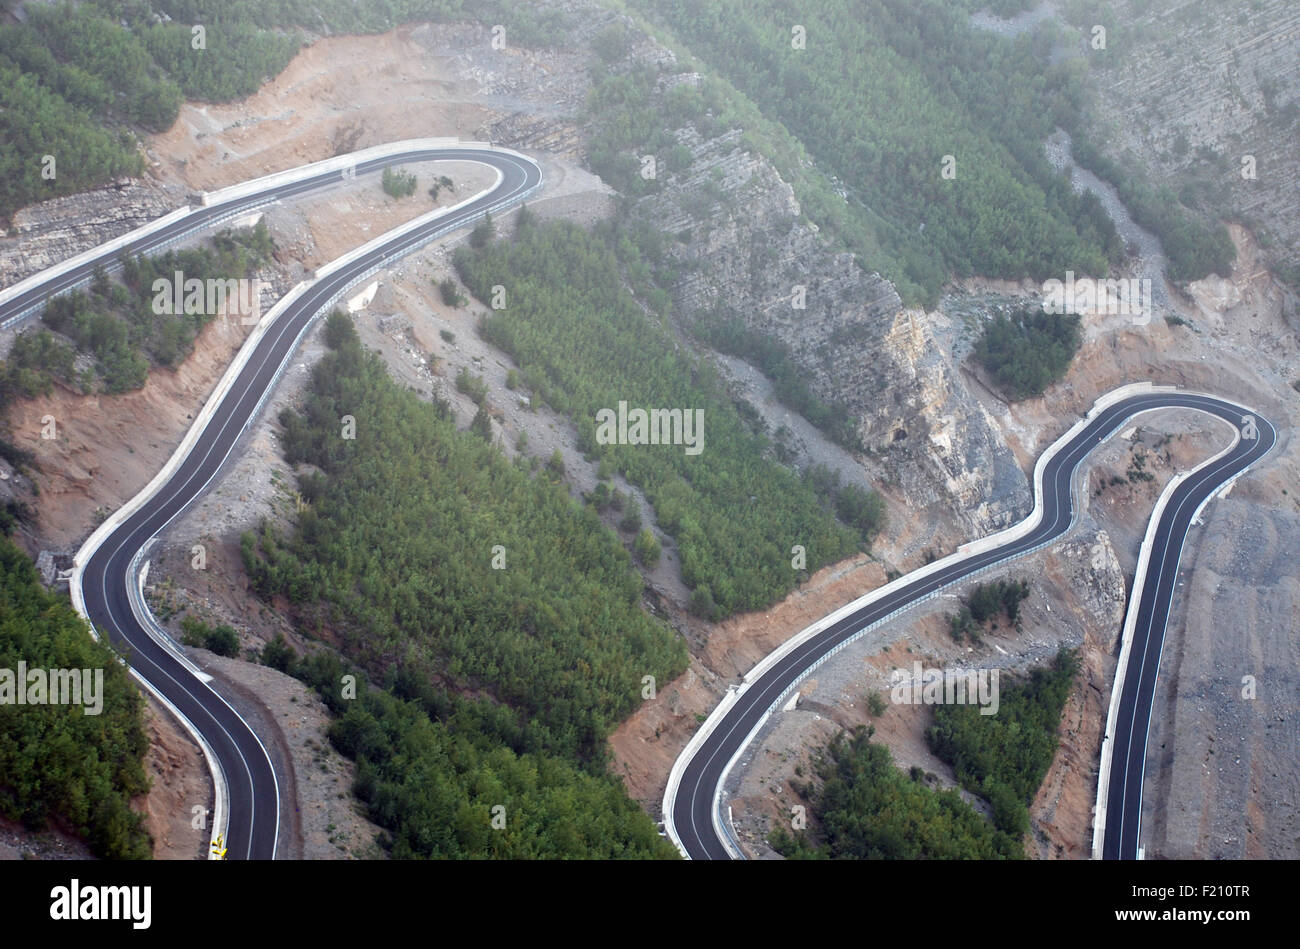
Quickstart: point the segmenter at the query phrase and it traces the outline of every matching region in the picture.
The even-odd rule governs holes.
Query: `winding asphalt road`
[[[1073,522],[1071,479],[1082,458],[1134,414],[1158,408],[1187,407],[1211,413],[1240,428],[1252,416],[1255,438],[1243,438],[1223,457],[1182,484],[1167,507],[1156,536],[1120,706],[1104,848],[1106,857],[1134,857],[1140,828],[1141,790],[1148,728],[1159,660],[1182,547],[1195,512],[1218,488],[1266,454],[1277,436],[1268,421],[1231,402],[1200,394],[1157,391],[1129,398],[1100,412],[1043,470],[1043,515],[1037,527],[1024,536],[907,583],[802,643],[753,682],[688,760],[667,811],[670,834],[691,858],[730,858],[713,822],[722,776],[768,711],[822,659],[865,627],[976,571],[1028,552],[1063,534]],[[231,858],[271,859],[275,857],[279,822],[278,788],[269,756],[253,731],[219,694],[196,676],[149,633],[132,608],[131,585],[137,582],[138,553],[204,492],[223,466],[314,317],[337,295],[369,271],[423,244],[430,236],[468,223],[487,210],[520,200],[540,184],[540,169],[523,156],[485,150],[450,148],[411,151],[358,163],[357,175],[406,162],[434,160],[476,161],[501,171],[499,186],[454,212],[381,245],[317,282],[279,316],[260,342],[185,459],[145,505],[110,533],[84,564],[82,580],[86,608],[93,625],[126,651],[131,665],[203,735],[216,756],[228,784],[230,817],[225,841]],[[345,180],[338,170],[198,210],[184,220],[42,284],[0,305],[0,325],[40,305],[47,297],[84,281],[98,264],[113,264],[120,253],[147,253],[206,221],[210,222]]]
[[[1202,503],[1226,481],[1271,449],[1277,437],[1273,425],[1258,415],[1248,413],[1256,438],[1243,438],[1235,450],[1181,483],[1171,496],[1157,524],[1146,579],[1137,607],[1137,622],[1122,690],[1113,748],[1102,855],[1104,859],[1136,859],[1139,846],[1142,795],[1149,728],[1161,655],[1182,553],[1188,531]],[[1240,413],[1232,422],[1241,426],[1243,419]]]
[[[132,609],[131,586],[136,583],[135,556],[208,488],[261,408],[264,398],[311,322],[334,297],[369,271],[416,248],[436,234],[466,225],[484,212],[521,200],[542,182],[539,166],[521,155],[478,148],[450,147],[389,155],[356,165],[358,175],[388,166],[419,161],[452,160],[478,162],[496,168],[503,176],[496,187],[456,210],[375,248],[320,280],[282,312],[260,341],[185,459],[152,497],[105,538],[84,564],[81,585],[90,622],[126,652],[131,667],[161,693],[206,738],[224,773],[229,791],[229,821],[225,839],[229,859],[273,859],[276,853],[279,821],[278,785],[267,752],[250,727],[215,690],[197,677],[150,634]],[[331,172],[202,210],[208,220],[227,216],[232,210],[253,208],[345,180],[342,171]],[[34,289],[0,308],[0,322],[80,280],[74,272]],[[155,249],[176,235],[162,230],[127,248],[133,254]],[[83,278],[98,263],[110,263],[120,250],[78,268]],[[177,227],[193,230],[193,216]]]
[[[1043,471],[1043,515],[1037,527],[1018,539],[958,561],[943,569],[918,578],[828,627],[789,652],[751,683],[698,746],[683,753],[690,755],[674,790],[671,784],[664,805],[669,836],[693,859],[730,859],[731,854],[718,831],[727,832],[718,810],[723,776],[768,713],[821,660],[856,633],[948,585],[1002,561],[1022,555],[1067,532],[1074,519],[1072,479],[1077,466],[1097,446],[1136,413],[1160,408],[1187,407],[1219,416],[1244,434],[1227,454],[1183,483],[1165,510],[1153,550],[1119,712],[1105,843],[1105,856],[1132,858],[1136,852],[1146,738],[1160,655],[1183,542],[1195,512],[1222,485],[1267,454],[1276,438],[1272,425],[1251,410],[1211,396],[1175,391],[1155,391],[1127,398],[1104,409],[1047,463]]]

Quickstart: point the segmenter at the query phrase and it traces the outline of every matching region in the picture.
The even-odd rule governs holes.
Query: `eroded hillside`
[[[670,288],[679,315],[724,306],[788,346],[817,396],[848,409],[867,450],[854,455],[809,426],[792,424],[796,463],[831,462],[889,497],[892,528],[873,553],[828,567],[771,610],[710,624],[691,616],[671,545],[649,579],[654,601],[692,646],[692,667],[625,722],[611,738],[615,770],[649,811],[656,812],[670,764],[723,690],[771,648],[829,610],[971,537],[1012,522],[1028,510],[1032,461],[1099,393],[1144,378],[1208,389],[1254,404],[1288,430],[1300,411],[1292,381],[1300,361],[1289,295],[1265,269],[1276,259],[1246,222],[1232,229],[1239,253],[1234,273],[1194,284],[1151,324],[1138,327],[1091,313],[1085,321],[1085,345],[1067,378],[1041,398],[1009,406],[967,360],[972,337],[998,304],[1037,297],[1039,285],[968,280],[932,311],[904,307],[892,285],[825,241],[775,167],[730,130],[708,138],[688,123],[673,133],[690,156],[689,168],[634,205],[633,214],[664,229],[680,277]],[[540,156],[549,184],[536,205],[540,214],[588,223],[611,214],[613,198],[587,168],[590,55],[564,50],[492,49],[485,27],[424,25],[377,36],[319,39],[255,96],[236,106],[186,105],[173,129],[150,140],[151,180],[26,209],[0,244],[0,271],[6,283],[182,202],[185,194],[380,142],[431,134],[483,138]],[[1156,490],[1100,497],[1101,514],[1067,543],[1018,568],[1044,574],[1027,636],[995,643],[987,658],[1017,669],[1041,660],[1062,643],[1084,648],[1084,672],[1068,705],[1062,751],[1035,807],[1037,852],[1043,856],[1082,856],[1090,830],[1090,791],[1125,588]],[[9,417],[21,445],[38,451],[37,498],[12,477],[36,513],[29,546],[70,553],[100,517],[138,491],[171,451],[243,337],[232,321],[211,325],[180,371],[155,370],[143,392],[115,397],[55,396],[19,406]],[[307,368],[323,350],[314,336],[298,354],[236,463],[167,538],[153,590],[237,626],[250,650],[291,629],[251,594],[238,559],[238,533],[265,517],[291,523],[294,487],[279,454],[276,412],[299,399]],[[498,392],[513,363],[474,335],[481,307],[447,308],[433,283],[451,274],[446,248],[434,246],[382,275],[379,293],[358,320],[365,343],[380,349],[397,379],[451,400],[463,426],[475,412],[450,382],[461,368],[484,374]],[[826,666],[804,690],[810,702],[784,722],[741,777],[742,817],[755,844],[788,800],[787,772],[828,725],[866,721],[860,706],[867,679],[910,650],[936,660],[958,658],[936,618],[912,615]],[[329,780],[296,782],[294,805],[316,815],[298,828],[303,855],[369,854],[375,829],[350,812],[339,844],[336,797],[347,764],[326,756],[321,708],[304,717],[290,703],[315,701],[262,670],[199,656],[209,670],[240,682],[282,737],[280,753],[300,775],[325,766]],[[273,276],[279,286],[405,218],[372,181],[267,212],[279,251]],[[1197,793],[1231,803],[1258,832],[1276,806],[1266,787],[1287,754],[1286,722],[1296,713],[1283,702],[1262,732],[1253,717],[1228,718],[1229,739],[1245,745],[1251,780],[1206,768]],[[490,425],[510,455],[526,432],[531,456],[561,451],[574,492],[592,489],[596,480],[566,419],[548,410],[529,411],[515,400]],[[1236,489],[1261,508],[1254,529],[1288,537],[1297,515],[1295,449],[1285,438],[1267,467]],[[1237,664],[1276,663],[1293,645],[1294,611],[1260,609],[1254,649]],[[1205,676],[1174,678],[1180,742],[1195,742],[1217,706],[1193,700]],[[1240,577],[1266,576],[1270,589],[1289,590],[1270,545],[1235,544],[1229,550]],[[935,770],[918,738],[922,721],[892,712],[885,733],[900,762]],[[1215,588],[1223,557],[1188,554],[1189,589]],[[1249,204],[1269,220],[1268,236],[1286,246],[1287,197]],[[1186,825],[1173,823],[1159,832],[1170,856],[1202,852]],[[680,75],[670,50],[650,42],[628,53]],[[614,15],[591,6],[574,48],[614,21]],[[210,545],[212,569],[199,578],[187,565],[195,537]],[[775,399],[751,396],[774,432],[791,416]],[[738,388],[762,389],[752,367],[719,358]],[[65,441],[42,445],[39,421],[48,413],[65,420]],[[1189,642],[1212,633],[1205,609],[1185,620]],[[1130,76],[1105,94],[1136,96],[1152,83]],[[165,811],[170,782],[163,776],[148,810]],[[1168,459],[1162,477],[1196,462],[1190,451]],[[1260,134],[1260,112],[1232,135]],[[1096,546],[1107,552],[1102,570],[1089,569]],[[1208,534],[1226,528],[1209,508]],[[453,175],[468,190],[474,177],[462,168]],[[790,305],[801,286],[805,308]]]

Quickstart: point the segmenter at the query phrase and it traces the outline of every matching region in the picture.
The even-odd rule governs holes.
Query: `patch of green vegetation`
[[[19,334],[8,357],[0,363],[0,407],[13,399],[48,393],[56,380],[80,391],[123,392],[142,387],[151,364],[176,367],[191,351],[198,332],[218,314],[204,291],[202,303],[192,307],[187,293],[182,294],[182,312],[175,312],[172,285],[179,270],[186,280],[221,281],[223,292],[238,279],[246,279],[269,258],[273,245],[263,222],[254,228],[218,234],[208,247],[166,252],[154,257],[124,257],[121,283],[113,282],[102,269],[86,291],[77,290],[50,299],[40,317],[44,325],[70,339],[76,348],[60,342],[45,330],[26,330]],[[74,361],[78,352],[94,356],[94,371],[75,372]],[[154,286],[159,280],[167,287],[160,293]],[[227,305],[233,307],[237,301],[226,295]]]
[[[1111,183],[1135,222],[1158,237],[1168,262],[1168,275],[1173,281],[1184,284],[1214,273],[1225,276],[1230,274],[1237,254],[1226,226],[1217,222],[1208,225],[1187,210],[1173,189],[1166,185],[1152,186],[1141,172],[1132,170],[1132,164],[1121,165],[1106,155],[1091,139],[1086,129],[1077,128],[1073,130],[1072,155],[1078,164]]]
[[[648,528],[644,528],[637,534],[633,547],[633,551],[638,561],[648,568],[652,569],[657,565],[661,555],[661,550],[659,542]]]
[[[648,816],[627,796],[620,781],[597,768],[584,768],[550,754],[520,751],[519,726],[507,710],[490,702],[459,697],[420,673],[403,667],[391,670],[382,687],[326,650],[300,660],[291,648],[277,646],[271,657],[287,671],[315,688],[335,716],[327,734],[334,749],[357,763],[353,789],[373,820],[390,831],[381,844],[397,859],[676,859],[677,851],[658,834]],[[356,698],[344,698],[341,686],[346,674],[356,677]]]
[[[1126,478],[1129,483],[1134,484],[1141,482],[1154,482],[1155,476],[1145,468],[1147,459],[1146,454],[1135,450],[1126,473]]]
[[[417,177],[403,168],[390,168],[384,168],[381,178],[381,185],[385,193],[394,198],[399,199],[413,195],[417,187]]]
[[[333,314],[326,329],[333,348],[313,371],[310,395],[303,411],[283,413],[285,457],[320,469],[298,480],[305,505],[292,538],[282,538],[268,526],[243,540],[243,558],[255,590],[264,597],[286,596],[305,630],[328,627],[349,658],[379,678],[398,668],[492,699],[517,749],[562,755],[585,765],[602,761],[606,734],[639,704],[642,675],[668,682],[685,668],[685,647],[669,630],[639,610],[643,582],[619,540],[594,513],[575,504],[564,486],[506,460],[497,448],[457,428],[446,404],[430,404],[392,382],[378,357],[362,348],[347,316]],[[356,438],[341,439],[338,419],[348,413],[356,418]],[[493,569],[498,552],[505,567]]]
[[[906,301],[933,304],[943,283],[952,276],[978,274],[1042,279],[1067,270],[1101,273],[1122,254],[1122,244],[1096,196],[1076,193],[1046,159],[1041,142],[1082,103],[1082,89],[1067,72],[1040,61],[1029,37],[1013,41],[970,27],[966,12],[936,0],[869,0],[851,5],[842,0],[815,0],[800,7],[796,37],[788,8],[773,0],[747,4],[743,18],[719,0],[694,3],[633,0],[632,6],[668,29],[735,89],[673,89],[672,109],[687,120],[710,109],[701,134],[734,127],[747,129],[747,144],[759,144],[793,185],[806,214],[893,281]],[[621,74],[593,99],[593,112],[626,102],[622,136],[591,156],[594,165],[610,152],[626,165],[629,146],[643,155],[664,147],[653,134],[638,142],[646,97],[617,84]],[[737,95],[750,99],[767,119],[791,133],[825,174],[798,173],[798,154],[772,130],[741,121]]]
[[[439,291],[441,299],[445,305],[456,308],[463,307],[469,300],[460,292],[455,281],[449,277],[439,282]],[[442,330],[441,333],[445,341],[454,342],[454,334],[447,330]]]
[[[196,616],[186,615],[181,619],[182,640],[185,645],[205,649],[225,657],[237,657],[239,652],[239,641],[237,631],[227,624],[220,624],[214,627]]]
[[[1029,595],[1030,589],[1027,581],[1020,581],[1001,579],[990,583],[977,585],[967,597],[967,604],[975,621],[982,624],[1005,615],[1012,626],[1018,622],[1020,605]]]
[[[474,375],[466,368],[462,367],[459,371],[455,381],[457,390],[464,394],[468,395],[475,404],[481,407],[485,404],[488,388],[487,383],[481,375]]]
[[[73,610],[65,597],[52,594],[41,586],[31,561],[8,538],[0,538],[0,669],[16,671],[21,660],[28,669],[102,670],[102,708],[98,715],[86,715],[87,705],[16,704],[12,695],[0,703],[0,814],[33,830],[44,830],[52,821],[69,828],[87,841],[95,855],[107,859],[143,859],[152,856],[152,843],[139,815],[130,806],[130,799],[149,789],[143,761],[148,748],[140,696],[112,648],[91,638],[87,625]]]
[[[1000,580],[987,584],[979,584],[970,593],[956,614],[948,614],[949,633],[956,642],[966,639],[973,643],[982,643],[982,631],[991,623],[997,629],[996,620],[1005,616],[1010,626],[1016,626],[1019,622],[1021,602],[1029,596],[1029,585],[1027,581]]]
[[[936,755],[953,767],[959,783],[966,789],[985,798],[992,806],[995,825],[1004,833],[1018,837],[1029,828],[1028,804],[1032,801],[1057,750],[1060,718],[1079,666],[1076,653],[1062,649],[1050,668],[1035,668],[1026,681],[1010,685],[1000,683],[998,713],[984,716],[975,704],[935,706],[935,723],[927,733],[927,741]]]
[[[715,349],[736,356],[753,364],[772,382],[774,393],[783,404],[797,412],[839,444],[851,451],[861,451],[863,446],[853,423],[852,415],[845,407],[824,402],[807,385],[808,373],[798,366],[788,345],[777,339],[748,328],[739,317],[713,314],[696,317],[690,328],[692,332]]]
[[[850,554],[878,526],[880,503],[867,492],[842,491],[838,507],[856,530],[837,523],[828,505],[805,480],[767,456],[771,442],[750,430],[709,364],[690,357],[661,322],[650,318],[627,286],[648,286],[648,265],[632,234],[611,223],[590,233],[565,222],[519,226],[512,240],[489,243],[477,251],[460,247],[454,261],[463,283],[481,300],[488,300],[493,285],[505,286],[509,306],[487,314],[480,329],[485,339],[510,354],[530,392],[575,421],[580,449],[594,459],[604,459],[644,493],[654,508],[658,526],[673,538],[681,558],[683,580],[695,592],[690,601],[700,616],[713,617],[764,607],[793,589],[798,576],[789,566],[792,544],[805,547],[809,571]],[[702,410],[705,436],[700,455],[688,454],[681,445],[616,445],[597,442],[597,412],[615,409],[622,400],[632,407]]]
[[[431,199],[435,201],[437,200],[442,189],[446,188],[450,190],[454,190],[454,185],[451,178],[445,175],[439,175],[433,179],[428,192]]]
[[[1050,314],[1031,306],[1012,315],[999,314],[987,323],[973,350],[973,356],[991,375],[995,383],[1007,398],[1016,401],[1041,395],[1048,386],[1064,377],[1082,341],[1079,316],[1074,314]]]
[[[795,789],[809,801],[814,832],[793,834],[778,826],[768,839],[775,849],[791,859],[1022,859],[1024,850],[1017,837],[994,828],[952,790],[934,791],[918,777],[908,777],[895,766],[888,747],[869,741],[874,729],[857,728],[847,740],[841,731],[814,760],[815,780]]]

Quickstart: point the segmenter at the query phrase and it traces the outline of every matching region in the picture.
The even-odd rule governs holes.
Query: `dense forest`
[[[687,656],[681,640],[639,607],[643,583],[616,536],[547,471],[534,475],[473,433],[459,431],[446,404],[430,404],[390,380],[379,357],[363,350],[349,318],[335,312],[325,327],[330,351],[314,370],[306,407],[282,416],[287,459],[312,466],[300,479],[302,506],[293,537],[245,535],[242,555],[255,588],[263,597],[287,596],[301,628],[328,640],[390,691],[355,705],[337,700],[338,676],[300,669],[344,715],[333,734],[341,750],[359,760],[358,791],[377,821],[395,833],[395,854],[431,856],[526,856],[545,846],[569,856],[664,853],[651,824],[604,772],[606,736],[641,702],[645,676],[665,685],[684,670]],[[486,804],[501,804],[524,820],[503,837],[488,833]],[[344,415],[355,419],[355,439],[341,438]],[[274,662],[286,668],[296,665],[279,646]]]
[[[302,413],[283,414],[287,459],[320,469],[300,479],[304,506],[292,538],[277,538],[272,530],[244,538],[245,561],[258,593],[287,596],[307,630],[331,629],[351,656],[372,673],[398,663],[438,680],[479,691],[514,709],[526,734],[524,746],[588,760],[598,757],[607,733],[639,704],[643,675],[665,683],[685,669],[685,650],[678,639],[639,608],[643,582],[617,538],[590,509],[579,507],[552,476],[509,462],[497,447],[457,428],[445,404],[428,404],[390,381],[379,358],[362,350],[348,317],[333,315],[326,330],[332,350],[313,371],[311,396]],[[355,439],[341,438],[343,416],[355,418]]]
[[[907,302],[932,302],[949,275],[1050,276],[1069,269],[1101,275],[1122,251],[1109,220],[1093,197],[1077,194],[1047,165],[1040,143],[1056,124],[1073,132],[1079,162],[1115,183],[1138,222],[1161,237],[1175,281],[1225,271],[1234,254],[1223,226],[1206,227],[1169,191],[1115,165],[1087,135],[1086,92],[1067,68],[1046,66],[1027,36],[1014,43],[969,27],[964,9],[988,4],[872,0],[863,8],[844,9],[843,0],[819,0],[799,12],[807,48],[793,48],[788,13],[774,0],[748,5],[741,20],[721,0],[693,3],[636,0],[633,5],[685,38],[719,75],[696,89],[679,87],[652,103],[653,70],[594,70],[592,166],[627,194],[657,186],[637,175],[637,156],[662,149],[672,171],[685,161],[668,131],[692,120],[704,132],[743,128],[746,144],[766,154],[795,186],[806,213],[894,282]],[[0,219],[31,202],[90,188],[114,177],[143,171],[133,130],[160,131],[172,125],[183,97],[219,102],[242,98],[282,70],[310,31],[375,33],[409,21],[467,19],[503,25],[511,45],[562,45],[575,14],[494,0],[393,0],[362,5],[346,0],[89,0],[28,8],[28,23],[0,26],[0,139],[11,145],[0,156]],[[596,38],[597,55],[612,62],[628,47],[631,37],[621,26]],[[1004,15],[1021,8],[1024,0],[1002,0],[991,7]],[[938,172],[948,154],[956,161],[950,180]],[[58,161],[54,178],[43,175],[47,154]]]
[[[769,838],[776,850],[791,859],[1017,859],[1024,856],[1019,837],[996,829],[965,802],[956,791],[930,789],[919,767],[907,775],[897,768],[887,747],[871,742],[872,729],[859,727],[847,739],[842,731],[818,754],[814,766],[817,779],[796,790],[810,803],[810,832],[791,833],[779,825]]]
[[[1075,195],[1066,178],[1049,165],[1041,144],[1065,113],[1080,106],[1079,92],[1062,73],[1046,70],[1025,41],[1014,43],[970,28],[965,13],[944,3],[878,0],[848,6],[841,0],[818,0],[801,6],[794,21],[788,7],[772,0],[746,4],[741,18],[728,3],[637,0],[634,5],[669,25],[705,62],[795,135],[832,176],[842,195],[799,195],[809,216],[820,222],[828,202],[849,203],[853,233],[842,234],[869,265],[894,281],[905,298],[933,303],[946,278],[971,274],[1042,279],[1067,270],[1102,274],[1123,249],[1100,203],[1091,195]],[[804,28],[804,48],[796,46],[791,23]]]
[[[130,808],[130,799],[149,789],[143,762],[148,746],[140,695],[112,648],[92,639],[84,621],[75,613],[65,597],[49,593],[40,584],[30,559],[8,538],[0,538],[0,668],[17,672],[20,660],[29,669],[103,670],[102,712],[89,716],[82,705],[0,703],[0,815],[40,831],[55,822],[84,838],[97,856],[113,859],[149,858],[153,846],[138,814]]]
[[[1036,307],[1029,307],[1009,315],[1000,313],[987,323],[973,350],[973,356],[990,374],[994,382],[1007,398],[1016,401],[1041,395],[1048,386],[1064,377],[1083,339],[1078,314],[1049,314]]]
[[[284,69],[309,32],[380,32],[404,22],[463,18],[504,25],[511,45],[542,45],[564,38],[569,16],[558,10],[541,11],[502,0],[389,0],[373,3],[335,0],[88,0],[82,3],[26,4],[26,23],[0,25],[0,159],[0,221],[27,204],[91,188],[121,176],[144,172],[135,131],[161,132],[173,125],[184,97],[221,103],[246,97]],[[51,178],[44,156],[56,159]]]
[[[1176,282],[1224,272],[1234,255],[1225,229],[1190,212],[1171,190],[1145,184],[1140,172],[1123,173],[1092,144],[1090,91],[1069,64],[1047,62],[1051,41],[1031,32],[1012,40],[970,26],[968,11],[991,6],[1001,16],[1020,12],[1022,0],[988,3],[903,0],[813,0],[794,13],[775,0],[746,3],[743,18],[727,0],[633,0],[632,6],[669,30],[724,81],[705,81],[701,95],[710,105],[707,125],[745,128],[747,143],[765,152],[793,185],[806,213],[895,283],[906,302],[933,304],[946,278],[971,274],[1042,279],[1070,271],[1102,275],[1124,252],[1112,224],[1094,195],[1074,193],[1067,179],[1049,165],[1041,143],[1059,125],[1075,136],[1079,163],[1114,181],[1139,222],[1161,238]],[[644,153],[673,144],[648,119],[650,98],[634,73],[596,80],[597,106],[621,105],[624,117],[603,123],[604,139],[591,153],[594,168],[629,166],[629,147]],[[799,140],[794,146],[737,102],[737,92]],[[803,149],[832,177],[829,182],[802,169]],[[673,89],[669,95],[684,101],[697,94]],[[682,101],[659,111],[682,112]]]
[[[0,362],[0,409],[16,398],[29,398],[49,392],[56,381],[83,392],[121,393],[142,387],[151,365],[176,367],[191,353],[198,332],[217,315],[204,291],[202,306],[190,313],[182,295],[182,312],[175,312],[175,296],[169,288],[161,302],[153,286],[156,280],[165,280],[170,289],[179,270],[187,281],[251,279],[258,268],[269,260],[273,245],[263,222],[251,229],[219,232],[207,246],[170,251],[151,257],[123,257],[121,281],[112,281],[104,270],[98,272],[86,291],[74,291],[49,299],[40,317],[46,329],[28,329],[18,334],[9,355]],[[76,369],[77,354],[93,356],[93,368]],[[228,299],[228,305],[234,308],[238,300]]]
[[[513,238],[457,250],[455,264],[468,289],[486,304],[494,286],[504,287],[506,305],[483,318],[482,335],[517,361],[522,382],[538,398],[575,420],[581,449],[606,462],[643,490],[653,506],[657,524],[677,542],[684,582],[693,590],[697,612],[710,618],[765,607],[794,588],[801,574],[790,566],[793,545],[805,547],[808,571],[843,557],[868,542],[882,524],[848,492],[835,506],[806,480],[768,456],[770,441],[747,423],[708,363],[688,356],[663,322],[667,296],[659,295],[660,319],[653,319],[625,286],[623,272],[635,275],[649,266],[635,240],[614,222],[589,232],[569,223],[537,224],[525,215]],[[623,400],[631,407],[702,409],[706,435],[701,456],[688,455],[681,446],[597,444],[596,415],[601,409],[614,409]],[[851,531],[835,520],[834,509],[838,504],[860,516]],[[879,516],[883,506],[867,501]]]
[[[985,798],[993,808],[994,821],[1002,831],[1019,836],[1029,828],[1028,804],[1032,802],[1056,752],[1061,714],[1079,665],[1074,651],[1061,650],[1050,668],[1034,668],[1027,680],[1016,684],[1000,683],[997,715],[982,715],[976,705],[936,705],[934,724],[927,732],[927,741],[936,755],[953,766],[958,782],[966,789]]]
[[[673,859],[678,855],[613,776],[550,754],[525,751],[520,723],[508,707],[455,694],[405,666],[390,669],[382,683],[367,681],[364,672],[344,664],[337,655],[325,650],[301,659],[280,637],[265,646],[261,660],[314,686],[336,717],[328,732],[332,745],[357,763],[354,790],[373,820],[389,831],[383,843],[394,858],[483,859],[567,858],[572,859]],[[356,699],[344,699],[338,686],[346,673],[358,678]]]

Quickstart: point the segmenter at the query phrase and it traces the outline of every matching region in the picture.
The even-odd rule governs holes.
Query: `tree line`
[[[49,299],[40,317],[43,327],[20,331],[8,356],[0,362],[0,411],[14,399],[48,394],[56,381],[82,392],[123,393],[143,386],[151,365],[176,367],[190,354],[199,331],[217,315],[204,291],[202,306],[195,312],[185,312],[183,292],[181,312],[175,312],[173,287],[178,270],[189,281],[249,279],[269,259],[273,246],[263,221],[253,228],[219,233],[206,246],[170,251],[154,256],[123,256],[121,281],[111,280],[106,270],[98,270],[87,290],[74,290]],[[160,306],[154,281],[166,280],[165,306]],[[79,370],[75,364],[81,353],[93,357],[93,365]],[[234,307],[238,301],[227,298],[227,307]]]
[[[830,497],[820,497],[808,480],[773,459],[771,441],[740,415],[710,363],[687,354],[663,321],[667,297],[659,297],[661,311],[652,318],[626,286],[644,283],[645,261],[635,239],[617,223],[599,226],[591,233],[567,222],[535,223],[526,217],[511,239],[458,249],[453,262],[471,294],[488,303],[495,285],[505,288],[506,307],[487,313],[480,328],[483,337],[512,356],[533,396],[574,420],[579,446],[590,458],[604,460],[642,490],[654,508],[656,521],[678,547],[683,580],[692,590],[695,609],[709,618],[765,607],[792,590],[802,575],[791,563],[795,544],[805,549],[807,571],[841,558],[866,545],[884,520],[876,517],[850,493],[841,491],[843,509],[857,530],[838,522]],[[617,407],[621,400],[633,407],[700,409],[705,420],[705,443],[700,456],[688,455],[681,446],[601,444],[597,438],[597,412]]]
[[[435,857],[672,856],[647,818],[606,771],[608,733],[643,701],[647,681],[661,687],[685,670],[686,652],[680,639],[639,607],[643,584],[617,538],[553,476],[506,460],[498,447],[458,428],[446,403],[428,403],[392,381],[378,355],[363,350],[349,317],[336,312],[326,322],[327,355],[315,366],[305,406],[282,414],[286,459],[305,468],[299,479],[302,505],[291,537],[267,527],[242,539],[243,560],[255,590],[265,598],[285,597],[300,629],[338,646],[299,659],[282,640],[268,644],[262,660],[313,683],[339,718],[330,734],[338,749],[358,762],[356,790],[374,820],[390,830],[393,855]],[[355,703],[340,695],[340,676],[355,670],[363,675]],[[491,827],[491,807],[505,807],[505,828]],[[341,418],[355,420],[355,439],[342,438]]]
[[[103,707],[99,715],[87,715],[82,705],[0,703],[0,815],[38,831],[55,824],[68,828],[87,842],[96,856],[107,859],[143,859],[152,855],[152,842],[130,800],[150,788],[143,764],[148,747],[140,696],[113,648],[92,638],[85,622],[64,598],[48,591],[40,584],[31,560],[7,537],[0,537],[0,669],[17,672],[20,660],[29,669],[103,670]]]

